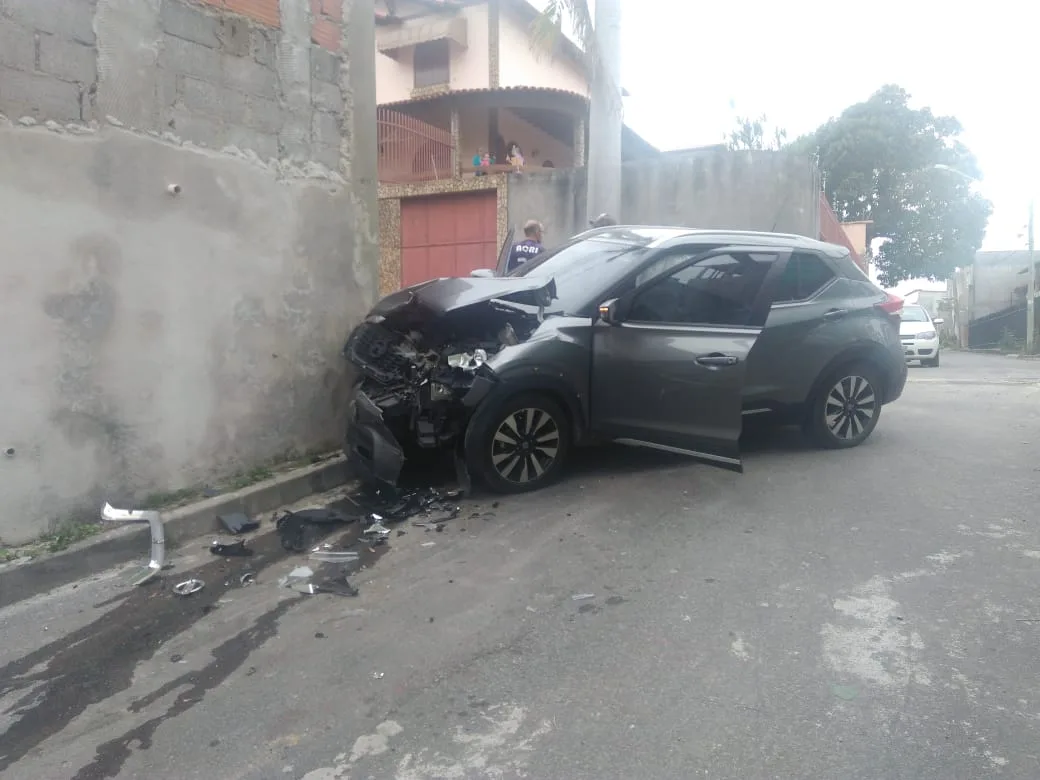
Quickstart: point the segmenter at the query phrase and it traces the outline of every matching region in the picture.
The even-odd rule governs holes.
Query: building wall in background
[[[8,377],[0,388],[0,442],[17,453],[3,462],[0,539],[19,543],[81,513],[94,518],[103,500],[131,504],[147,496],[213,480],[295,451],[335,445],[342,424],[344,368],[339,352],[345,335],[377,294],[377,268],[373,65],[360,56],[343,79],[343,58],[372,37],[373,5],[365,0],[5,0],[0,5],[0,140],[0,225],[6,244],[0,263],[0,300],[10,323],[0,336]]]
[[[514,12],[504,9],[500,16],[499,36],[500,58],[499,87],[514,87],[519,86],[558,89],[589,96],[588,80],[581,64],[560,53],[546,52],[545,47],[533,41],[531,24]]]
[[[686,156],[635,161],[622,166],[622,212],[617,217],[621,223],[787,232],[817,238],[820,174],[809,159],[775,152],[736,152],[711,150]],[[510,226],[518,230],[525,220],[535,218],[545,223],[547,244],[556,244],[585,229],[585,173],[584,169],[544,171],[534,169],[508,179],[508,216]]]

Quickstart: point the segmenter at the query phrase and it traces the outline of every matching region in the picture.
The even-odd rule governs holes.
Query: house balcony
[[[587,101],[582,95],[559,90],[530,88],[506,88],[493,90],[444,91],[428,97],[380,106],[377,113],[378,162],[379,180],[384,183],[403,183],[475,177],[495,173],[506,173],[515,170],[507,161],[509,149],[516,143],[524,157],[524,169],[575,168],[585,164]],[[495,163],[487,167],[475,163],[485,151],[494,157]]]

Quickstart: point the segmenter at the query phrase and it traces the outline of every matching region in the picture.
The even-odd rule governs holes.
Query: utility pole
[[[1037,289],[1037,282],[1036,265],[1034,257],[1034,201],[1031,200],[1029,206],[1028,225],[1027,230],[1029,274],[1028,280],[1026,352],[1031,355],[1035,350],[1035,331],[1036,327],[1035,312],[1035,301]]]
[[[623,121],[623,108],[621,82],[621,0],[596,0],[594,30],[598,61],[594,62],[590,105],[586,211],[589,221],[606,212],[617,221],[625,219],[621,212],[621,141]]]

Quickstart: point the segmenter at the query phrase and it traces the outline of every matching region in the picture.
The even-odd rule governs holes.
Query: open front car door
[[[665,268],[664,272],[635,280],[635,287],[614,301],[605,302],[593,331],[593,362],[590,393],[592,426],[596,434],[621,443],[686,454],[718,466],[742,471],[739,443],[742,426],[742,398],[747,362],[768,315],[779,263],[789,252],[761,247],[730,247],[709,252],[689,248],[669,249],[649,263],[648,270]]]

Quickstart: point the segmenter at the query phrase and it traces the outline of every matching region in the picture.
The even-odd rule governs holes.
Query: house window
[[[436,86],[449,83],[450,42],[446,39],[417,44],[414,51],[414,88]]]

